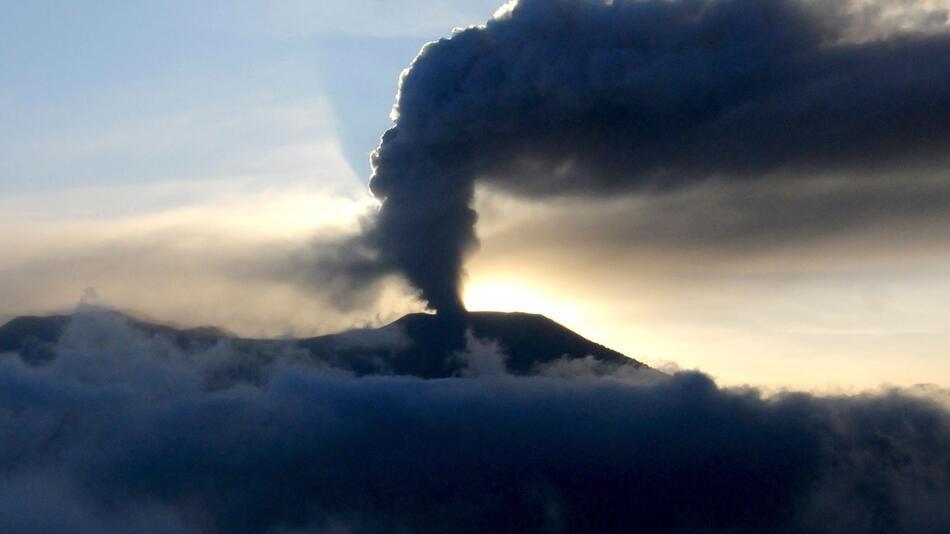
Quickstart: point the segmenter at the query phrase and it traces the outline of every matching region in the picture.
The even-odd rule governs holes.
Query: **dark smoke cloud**
[[[402,79],[394,127],[385,134],[373,158],[372,190],[383,204],[363,243],[379,251],[378,262],[405,275],[433,309],[460,310],[459,290],[465,258],[477,245],[474,227],[477,215],[471,206],[477,181],[532,198],[569,194],[605,196],[634,191],[664,191],[708,180],[792,180],[815,175],[844,175],[850,179],[899,169],[908,183],[946,167],[950,135],[950,34],[930,24],[925,32],[855,38],[856,29],[868,23],[868,12],[853,14],[840,2],[733,0],[521,0],[507,14],[425,47]]]
[[[274,532],[297,531],[362,532],[531,532],[945,532],[950,520],[950,414],[936,404],[898,392],[850,397],[822,397],[794,393],[766,399],[752,389],[721,389],[701,373],[683,373],[648,387],[583,365],[562,365],[535,377],[488,376],[427,381],[411,377],[356,377],[301,362],[290,355],[268,369],[263,379],[210,388],[204,376],[230,358],[224,348],[184,354],[159,336],[142,334],[114,317],[92,315],[73,323],[48,366],[27,368],[11,355],[0,360],[0,532]]]
[[[817,245],[835,238],[851,249],[830,259],[837,260],[886,255],[890,249],[895,256],[918,258],[927,250],[944,252],[950,239],[950,180],[917,180],[911,185],[896,176],[890,179],[826,179],[747,183],[710,183],[667,194],[644,197],[625,195],[612,198],[560,198],[538,204],[487,191],[476,202],[481,217],[488,223],[480,229],[498,258],[541,248],[562,253],[564,257],[588,257],[600,265],[605,250],[621,258],[624,252],[634,252],[643,264],[665,251],[675,250],[684,255],[705,251],[707,262],[745,261],[742,253],[788,251],[791,247]],[[689,269],[692,263],[684,260],[680,267]]]

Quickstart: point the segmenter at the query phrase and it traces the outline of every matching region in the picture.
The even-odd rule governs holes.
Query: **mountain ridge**
[[[390,374],[418,376],[424,378],[440,378],[460,375],[465,365],[464,355],[472,338],[493,343],[504,356],[504,363],[509,374],[532,375],[542,366],[564,359],[574,360],[591,357],[598,362],[612,366],[630,365],[637,369],[650,367],[636,360],[588,339],[543,315],[519,312],[468,312],[463,315],[449,316],[422,313],[408,314],[382,327],[351,330],[332,334],[296,339],[260,339],[240,337],[217,327],[184,328],[143,320],[115,310],[98,309],[70,314],[16,317],[0,327],[0,353],[16,353],[29,365],[44,365],[56,357],[56,347],[71,324],[78,318],[108,317],[119,320],[147,336],[161,336],[184,350],[205,350],[222,343],[262,361],[276,358],[279,352],[288,349],[300,350],[312,360],[362,375]]]

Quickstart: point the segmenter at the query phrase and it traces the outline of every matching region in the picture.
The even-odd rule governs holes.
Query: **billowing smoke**
[[[632,375],[592,370],[593,361],[578,361],[528,378],[476,371],[473,376],[429,381],[407,376],[356,377],[285,354],[252,374],[230,372],[248,366],[238,345],[184,351],[162,335],[140,331],[119,318],[95,314],[73,320],[48,363],[30,367],[13,354],[0,355],[0,529],[2,532],[943,532],[950,521],[950,414],[936,403],[902,392],[835,398],[792,393],[769,398],[752,389],[721,389],[702,373],[680,373],[667,380],[644,386]],[[488,343],[473,351],[495,352]]]
[[[473,199],[477,182],[524,196],[607,195],[637,191],[663,191],[707,180],[793,180],[830,174],[854,179],[900,168],[906,181],[945,166],[950,152],[950,37],[945,11],[935,9],[913,17],[887,18],[881,1],[856,11],[851,4],[829,0],[520,0],[482,27],[469,28],[425,47],[401,81],[393,128],[386,133],[373,157],[372,191],[383,203],[361,244],[373,250],[373,260],[406,276],[432,308],[445,312],[463,309],[459,293],[466,256],[477,247]],[[906,32],[883,31],[888,24]]]

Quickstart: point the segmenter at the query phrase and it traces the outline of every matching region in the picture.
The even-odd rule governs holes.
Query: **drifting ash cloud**
[[[686,372],[647,387],[624,373],[607,374],[580,361],[547,369],[541,375],[518,378],[495,372],[484,362],[503,357],[490,342],[473,343],[467,357],[480,362],[469,378],[424,380],[409,376],[356,378],[287,353],[253,380],[237,378],[226,385],[205,378],[243,356],[225,346],[185,353],[160,336],[141,333],[115,316],[79,314],[46,366],[28,368],[13,353],[0,358],[0,531],[97,532],[457,532],[474,531],[611,532],[941,532],[950,522],[945,504],[950,490],[950,414],[935,402],[899,391],[848,397],[827,397],[789,393],[765,398],[754,389],[721,389],[702,373]]]
[[[459,292],[466,257],[477,247],[473,201],[477,183],[534,200],[566,195],[606,198],[620,194],[664,192],[714,180],[728,184],[787,184],[826,176],[860,183],[868,177],[900,175],[898,182],[913,198],[906,206],[928,198],[915,185],[935,178],[945,181],[950,146],[950,36],[944,7],[921,3],[725,0],[523,0],[510,4],[484,26],[466,29],[425,47],[402,78],[392,126],[373,156],[372,192],[382,201],[381,210],[359,244],[376,252],[369,260],[405,275],[433,309],[452,312],[462,308]],[[750,220],[747,228],[754,233],[758,222]]]

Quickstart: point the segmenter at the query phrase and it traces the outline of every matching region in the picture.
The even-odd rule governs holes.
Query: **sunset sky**
[[[356,230],[373,201],[368,190],[370,153],[388,127],[400,75],[427,41],[450,36],[453,28],[485,23],[499,7],[497,0],[353,0],[313,2],[98,2],[87,5],[45,1],[10,3],[0,22],[0,318],[71,310],[82,298],[181,325],[219,325],[243,336],[302,336],[385,323],[424,307],[404,282],[389,277],[380,291],[343,300],[311,267],[325,240]],[[602,344],[656,366],[704,370],[723,384],[853,391],[883,385],[950,384],[950,168],[946,157],[874,172],[856,183],[836,171],[795,171],[797,180],[766,184],[709,180],[666,192],[618,192],[593,198],[571,192],[539,199],[481,182],[476,189],[480,249],[468,260],[464,299],[468,309],[539,312]],[[896,9],[882,11],[849,37],[857,42],[898,28],[945,29],[947,22]]]
[[[0,532],[200,533],[759,533],[947,534],[950,523],[950,149],[950,0],[418,0],[32,0],[3,3],[0,17]]]

